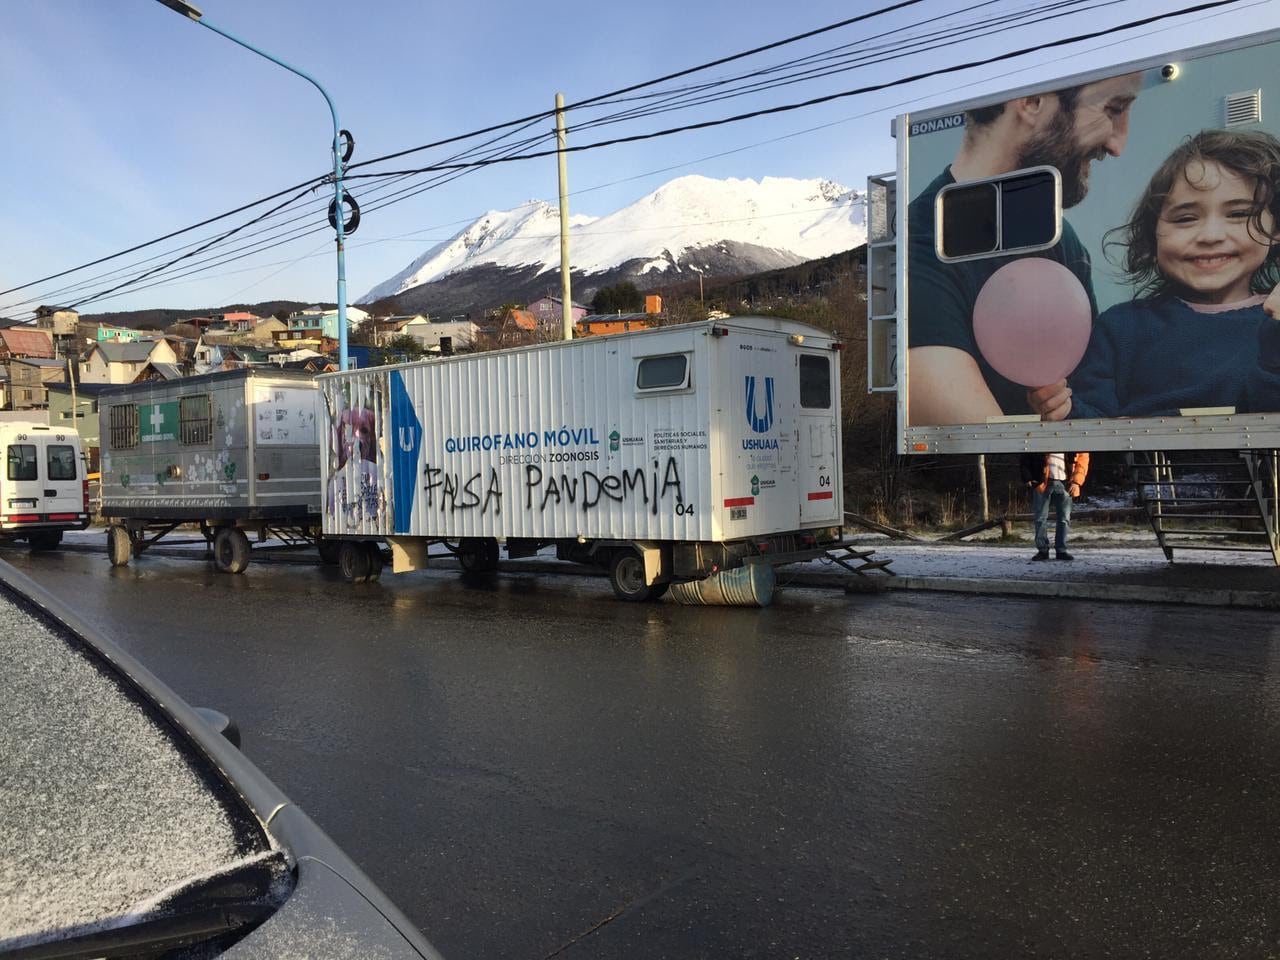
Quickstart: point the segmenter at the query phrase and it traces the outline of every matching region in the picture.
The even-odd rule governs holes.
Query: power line
[[[897,3],[768,44],[591,98],[571,106],[582,106],[740,59],[915,5],[923,0],[903,0]],[[320,185],[329,178],[327,174],[312,178],[221,214],[128,248],[5,290],[0,290],[2,296],[118,258],[251,209],[312,184]],[[352,169],[465,140],[514,126],[554,116],[555,109],[540,112],[445,139],[374,158],[348,167]]]
[[[1107,29],[1078,35],[1060,40],[1047,42],[1004,54],[925,72],[888,82],[870,85],[851,90],[816,98],[812,98],[801,102],[763,109],[733,116],[680,126],[648,133],[616,138],[595,143],[572,146],[567,148],[567,152],[580,152],[608,146],[657,138],[691,130],[713,127],[775,113],[785,112],[853,96],[881,90],[885,88],[988,64],[1051,48],[1094,38],[1103,34],[1129,29],[1159,21],[1232,4],[1239,0],[1215,0],[1180,10],[1144,18]],[[481,159],[462,162],[444,162],[410,170],[400,171],[386,171],[375,174],[362,174],[352,175],[349,179],[378,179],[385,180],[391,178],[404,179],[428,173],[446,174],[451,172],[452,176],[441,176],[426,184],[413,188],[406,188],[371,209],[376,210],[448,182],[465,172],[500,163],[550,156],[559,151],[549,150],[521,153],[511,153],[511,145],[500,150],[495,150],[493,155]],[[251,224],[263,221],[289,205],[282,204],[271,211],[217,237],[196,249],[161,266],[148,271],[132,280],[78,301],[73,306],[105,297],[127,287],[134,286],[142,280],[155,275],[181,261],[212,248]],[[910,4],[897,4],[885,10],[866,15],[793,37],[749,51],[673,74],[666,77],[625,88],[623,92],[631,91],[644,86],[652,85],[677,76],[682,76],[692,72],[765,50],[843,25]],[[576,105],[603,101],[610,95],[606,94],[588,100]],[[461,152],[458,157],[474,154],[485,145]],[[6,292],[25,288],[44,281],[34,281]],[[195,229],[221,218],[213,218],[188,229]],[[261,252],[279,244],[269,243],[254,252]],[[238,208],[235,212],[240,212],[263,201],[255,201],[255,203]],[[604,121],[596,120],[574,129],[585,129],[593,124]],[[157,240],[167,239],[187,231],[177,231]],[[121,253],[131,252],[151,244],[141,244]],[[62,276],[81,268],[74,268],[53,276]],[[364,166],[384,158],[377,158],[358,165]],[[549,111],[535,116],[544,117],[555,111]],[[104,262],[109,257],[96,260],[93,264]],[[920,43],[920,38],[913,38],[912,42]],[[231,261],[222,259],[217,265]],[[525,127],[537,121],[529,120]],[[649,105],[656,112],[660,112],[655,106]],[[449,142],[463,138],[450,138]],[[500,140],[513,134],[506,134]],[[402,151],[398,156],[410,151]],[[1067,14],[1061,13],[1054,16],[1061,16]],[[768,69],[781,69],[780,66]],[[309,235],[305,231],[301,236]],[[1113,3],[1120,0],[1109,0]],[[272,198],[280,196],[276,193]],[[486,128],[490,130],[499,128]]]
[[[748,112],[732,116],[587,144],[565,147],[563,152],[583,152],[621,144],[654,139],[688,131],[712,128],[759,117],[792,111],[974,68],[1073,43],[1091,39],[1120,30],[1130,29],[1171,18],[1231,4],[1239,0],[1211,0],[1207,2],[1168,13],[1150,16],[1108,28],[1034,45],[1006,53],[922,72],[888,81],[788,104]],[[381,174],[358,174],[350,179],[358,179],[448,170],[541,158],[557,154],[560,149],[554,149],[465,164],[440,164],[409,170],[385,172]]]

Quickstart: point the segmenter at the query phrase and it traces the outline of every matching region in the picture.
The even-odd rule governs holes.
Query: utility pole
[[[573,339],[570,260],[569,245],[569,219],[567,182],[566,135],[564,120],[564,98],[562,92],[555,95],[557,152],[559,191],[561,281],[563,340]]]
[[[989,521],[990,517],[988,491],[987,476],[985,455],[978,455],[978,475],[980,502],[981,520],[984,523]]]

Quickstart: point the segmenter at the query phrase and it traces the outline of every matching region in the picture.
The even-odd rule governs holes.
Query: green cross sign
[[[179,405],[177,402],[139,404],[139,416],[140,438],[142,442],[175,441],[178,435]]]

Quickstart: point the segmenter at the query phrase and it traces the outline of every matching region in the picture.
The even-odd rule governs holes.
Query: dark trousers
[[[1044,493],[1033,489],[1033,507],[1035,544],[1038,552],[1048,553],[1049,543],[1046,529],[1051,505],[1056,512],[1056,526],[1054,548],[1057,553],[1066,552],[1070,523],[1072,499],[1065,487],[1064,482],[1059,480],[1050,480]]]

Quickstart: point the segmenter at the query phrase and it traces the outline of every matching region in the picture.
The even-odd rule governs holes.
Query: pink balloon
[[[975,302],[973,320],[975,338],[980,351],[994,369],[1009,380],[1031,388],[1057,383],[1074,370],[1084,355],[1091,333],[1092,313],[1087,292],[1077,277],[1063,264],[1044,258],[1035,257],[1016,260],[998,269],[984,284]]]

